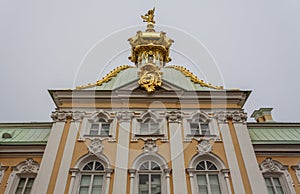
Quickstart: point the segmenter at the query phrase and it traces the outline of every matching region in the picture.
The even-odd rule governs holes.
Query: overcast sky
[[[114,67],[125,64],[130,64],[127,58],[129,45],[126,40],[135,34],[136,29],[144,30],[144,25],[139,17],[155,5],[156,9],[156,20],[159,29],[166,31],[175,41],[172,56],[174,65],[181,62],[186,64],[179,64],[198,71],[194,73],[206,79],[212,84],[223,85],[227,88],[238,88],[253,91],[244,108],[249,115],[256,109],[263,107],[274,107],[273,116],[276,121],[300,121],[300,106],[298,100],[300,96],[300,84],[298,80],[300,67],[300,0],[294,0],[193,0],[180,1],[168,0],[155,1],[147,0],[109,1],[75,0],[69,1],[55,0],[48,1],[36,0],[0,0],[0,63],[1,67],[0,76],[1,95],[0,106],[0,122],[51,121],[50,116],[55,107],[47,89],[73,88],[79,84],[94,82]],[[87,68],[82,64],[89,64],[89,60],[98,65],[99,69]],[[214,67],[216,75],[212,77],[210,69],[213,58],[216,62]],[[111,53],[118,52],[113,60],[106,56],[106,52]],[[211,53],[211,61],[200,61]],[[194,47],[190,48],[192,39],[198,44]],[[184,60],[179,59],[180,53],[188,57]],[[181,44],[183,40],[187,40],[185,45]],[[196,49],[199,44],[203,47]]]

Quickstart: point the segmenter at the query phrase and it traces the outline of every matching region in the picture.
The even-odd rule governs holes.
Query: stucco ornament
[[[37,173],[39,168],[39,167],[38,163],[31,158],[27,158],[29,159],[26,159],[26,161],[22,162],[21,165],[16,166],[18,167],[14,167],[14,170],[18,171],[20,173]]]
[[[261,168],[265,170],[266,171],[274,172],[272,171],[278,171],[278,168],[275,164],[272,158],[268,158],[261,164]]]
[[[147,140],[145,143],[144,147],[143,148],[144,153],[148,154],[152,154],[157,152],[158,150],[157,146],[155,142],[156,141],[151,140]]]
[[[92,139],[90,145],[88,147],[89,152],[95,155],[99,154],[100,153],[101,153],[104,147],[101,140],[97,138],[98,139]]]
[[[208,141],[210,140],[202,140],[197,146],[197,151],[198,149],[199,154],[206,154],[212,151],[212,144]]]

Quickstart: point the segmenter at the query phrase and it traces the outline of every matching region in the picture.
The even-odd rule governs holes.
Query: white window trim
[[[189,168],[186,169],[189,175],[192,194],[198,194],[199,192],[197,182],[197,175],[210,173],[210,171],[200,171],[196,170],[196,168],[197,164],[201,161],[207,161],[211,162],[216,165],[216,166],[218,170],[216,171],[212,171],[211,174],[218,174],[220,189],[222,194],[230,194],[231,192],[230,184],[229,179],[229,170],[225,168],[225,166],[223,162],[216,156],[212,154],[208,153],[208,154],[201,155],[203,154],[198,154],[192,158],[192,159],[189,165]]]
[[[287,165],[283,165],[279,162],[271,158],[267,158],[260,164],[260,168],[263,175],[263,177],[272,177],[279,178],[281,185],[282,183],[283,190],[285,194],[296,194],[294,188],[294,184],[292,179],[288,171],[288,167]]]
[[[116,133],[117,123],[117,119],[115,116],[111,116],[109,113],[102,110],[101,110],[91,114],[90,116],[86,116],[83,118],[82,125],[80,132],[80,138],[77,140],[81,141],[85,141],[86,138],[90,139],[94,137],[99,137],[101,140],[108,139],[108,141],[115,142],[116,140]],[[90,131],[92,124],[98,123],[99,119],[103,119],[104,120],[108,123],[110,123],[109,133],[108,136],[96,135],[90,135]]]
[[[24,161],[18,164],[17,166],[11,168],[13,169],[13,170],[11,174],[7,183],[7,187],[4,194],[6,194],[15,193],[19,182],[20,180],[20,178],[35,178],[38,172],[39,168],[39,164],[31,158],[29,158]]]
[[[167,126],[167,120],[165,115],[160,115],[157,113],[150,110],[146,111],[141,115],[141,116],[133,118],[132,123],[132,135],[131,142],[136,142],[140,139],[144,140],[145,141],[151,139],[149,140],[154,140],[154,141],[159,139],[163,141],[161,142],[166,142],[168,141]],[[160,134],[154,134],[144,135],[140,134],[140,131],[141,123],[149,119],[150,119],[159,124]]]
[[[0,162],[0,186],[1,184],[2,179],[4,176],[5,171],[8,169],[8,166],[3,166]]]
[[[296,176],[298,180],[298,184],[300,187],[300,163],[299,161],[298,165],[296,165],[292,166],[292,169],[294,169],[296,174]]]
[[[219,140],[220,138],[219,132],[218,129],[218,124],[216,119],[214,118],[210,118],[207,113],[206,113],[202,111],[197,111],[193,113],[188,115],[184,115],[183,118],[184,138],[185,136],[184,141],[186,142],[190,142],[194,139],[198,141],[202,140],[203,139],[208,140],[213,138],[215,140]],[[201,119],[203,123],[204,123],[208,124],[210,135],[192,135],[191,129],[190,127],[190,123],[196,123],[196,120],[198,120]]]
[[[70,169],[71,175],[71,179],[69,193],[70,194],[78,193],[79,191],[80,183],[81,179],[81,175],[85,173],[81,173],[81,169],[88,163],[92,161],[97,161],[101,163],[104,167],[103,178],[103,186],[102,191],[104,191],[104,194],[108,194],[109,192],[111,175],[113,171],[113,169],[111,169],[111,166],[109,161],[107,157],[102,154],[99,154],[96,156],[92,154],[86,154],[78,160],[75,166],[75,167]]]
[[[160,166],[161,172],[161,194],[170,194],[170,177],[171,169],[169,169],[167,163],[163,157],[156,153],[151,154],[147,154],[145,153],[143,154],[142,154],[136,158],[131,169],[129,169],[130,177],[130,194],[138,194],[139,184],[139,171],[140,167],[143,163],[147,161],[151,161],[155,162]]]

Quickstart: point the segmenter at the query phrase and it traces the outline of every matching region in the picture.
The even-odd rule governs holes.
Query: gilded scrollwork
[[[152,64],[147,64],[143,66],[142,65],[140,73],[139,74],[140,79],[139,79],[138,83],[141,87],[145,88],[148,93],[154,92],[156,89],[156,87],[158,87],[162,85],[162,81],[161,78],[162,72],[159,71],[159,67],[156,66]]]

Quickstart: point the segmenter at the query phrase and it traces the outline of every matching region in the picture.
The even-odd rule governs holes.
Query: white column
[[[111,169],[106,169],[106,183],[105,190],[105,194],[109,194],[110,183],[111,177],[111,173],[114,171]]]
[[[220,125],[220,130],[222,135],[224,148],[225,150],[226,156],[228,163],[232,180],[233,187],[234,189],[234,193],[241,194],[245,193],[244,185],[243,184],[242,177],[240,172],[238,163],[232,140],[228,123],[223,123],[221,124]]]
[[[71,163],[75,145],[77,133],[78,133],[80,123],[75,121],[71,123],[68,135],[65,146],[62,159],[57,178],[54,190],[54,193],[64,193],[65,191],[68,175],[70,168]],[[70,189],[72,189],[71,186]]]
[[[129,169],[130,177],[130,194],[134,194],[134,188],[135,178],[136,170],[134,169]]]
[[[76,170],[72,170],[71,178],[70,183],[69,191],[68,194],[70,194],[75,193],[73,191],[75,183],[76,176],[79,171],[79,169],[74,169]]]
[[[194,173],[195,169],[193,168],[194,169],[188,168],[187,170],[189,174],[190,184],[191,190],[191,194],[197,194],[197,189],[195,187],[194,175],[195,177]]]
[[[170,194],[170,175],[171,169],[167,168],[169,169],[164,169],[165,176],[166,180],[166,194]]]
[[[129,151],[130,128],[130,124],[132,116],[132,114],[128,112],[122,112],[117,115],[119,120],[119,129],[118,142],[116,154],[116,161],[115,168],[114,183],[113,194],[118,194],[125,193],[127,189],[127,180]]]
[[[244,162],[247,174],[248,174],[249,180],[253,194],[255,194],[268,193],[265,183],[264,179],[260,170],[257,162],[256,157],[250,138],[248,130],[246,124],[234,122],[234,125],[236,132],[237,137]]]
[[[55,161],[63,131],[65,123],[64,121],[59,121],[61,122],[55,122],[52,127],[44,153],[39,170],[39,171],[35,180],[34,183],[31,193],[34,194],[38,194],[47,193],[48,188]]]
[[[180,123],[180,118],[179,113],[174,112],[170,112],[168,116],[169,117],[170,143],[171,156],[172,164],[173,169],[172,169],[174,193],[179,194],[183,194],[187,193],[187,188],[186,181],[184,160],[183,147],[183,142],[182,131]]]

